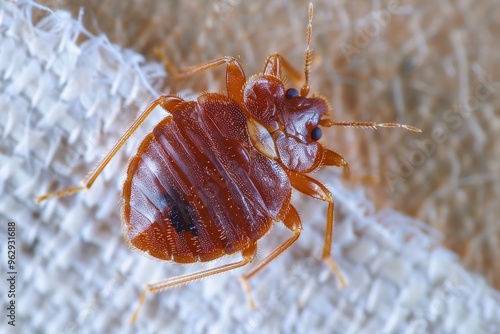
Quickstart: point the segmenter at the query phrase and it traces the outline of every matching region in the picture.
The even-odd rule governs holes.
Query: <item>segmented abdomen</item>
[[[199,97],[198,102],[186,102],[177,107],[172,118],[161,121],[140,145],[137,155],[132,158],[129,165],[123,192],[124,203],[123,218],[127,236],[131,244],[157,258],[184,263],[199,261],[207,261],[242,250],[263,236],[270,228],[273,221],[282,219],[288,208],[291,190],[289,180],[282,168],[275,162],[263,156],[252,147],[248,138],[245,115],[231,99],[218,94],[206,94]]]

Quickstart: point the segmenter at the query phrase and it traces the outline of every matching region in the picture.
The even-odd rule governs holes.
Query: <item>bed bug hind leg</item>
[[[227,264],[213,268],[200,271],[193,273],[173,277],[147,284],[144,288],[139,298],[139,304],[131,317],[130,321],[133,325],[137,319],[138,314],[145,301],[147,295],[157,293],[165,290],[174,287],[215,275],[242,267],[251,262],[252,262],[255,257],[257,247],[255,242],[246,249],[242,251],[243,260]]]
[[[331,250],[334,227],[334,203],[332,194],[325,186],[318,181],[308,176],[291,170],[287,170],[292,186],[293,187],[304,194],[311,197],[328,203],[326,228],[325,233],[325,239],[322,254],[322,259],[332,270],[339,281],[341,287],[346,287],[346,282],[337,265],[331,258]]]
[[[281,254],[293,244],[299,238],[302,227],[300,218],[296,210],[292,205],[291,205],[288,213],[283,221],[286,227],[292,231],[295,234],[292,236],[273,250],[272,252],[259,262],[247,273],[240,277],[240,281],[245,292],[246,292],[248,301],[251,309],[255,309],[255,303],[253,298],[251,292],[249,284],[249,280],[263,269],[267,265]]]
[[[70,195],[78,192],[82,190],[89,190],[102,171],[129,138],[135,131],[145,120],[157,106],[161,106],[164,110],[173,111],[175,107],[184,101],[184,100],[174,95],[162,95],[151,103],[139,116],[126,131],[118,141],[108,153],[87,176],[82,182],[82,186],[77,187],[73,187],[55,192],[45,194],[36,198],[38,204],[47,199],[53,197],[60,197]]]

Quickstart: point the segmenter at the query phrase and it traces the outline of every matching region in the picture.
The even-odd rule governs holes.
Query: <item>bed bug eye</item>
[[[293,88],[288,88],[290,89],[287,89],[286,93],[286,97],[287,99],[291,99],[299,95],[298,91],[297,90]]]
[[[311,132],[311,139],[314,141],[318,141],[322,136],[322,131],[319,127],[315,127]]]

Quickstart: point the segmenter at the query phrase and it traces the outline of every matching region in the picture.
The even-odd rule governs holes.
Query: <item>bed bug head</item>
[[[313,5],[310,1],[308,11],[308,20],[304,69],[304,83],[299,91],[294,88],[288,88],[283,94],[280,90],[280,96],[284,94],[284,98],[279,102],[285,106],[278,114],[278,118],[284,129],[286,134],[293,136],[299,139],[304,143],[318,141],[322,135],[322,131],[318,126],[321,118],[328,112],[329,106],[325,99],[314,95],[310,98],[306,98],[310,91],[309,81],[310,79],[310,71],[312,60],[312,51],[310,46],[312,31]],[[283,59],[284,67],[290,67]]]
[[[299,92],[296,88],[285,89],[282,79],[282,68],[296,78],[301,76],[288,63],[284,58],[277,54],[268,57],[262,74],[250,78],[244,87],[244,102],[246,109],[250,116],[248,120],[248,131],[253,144],[258,150],[269,158],[279,161],[288,168],[300,172],[304,172],[313,169],[321,159],[321,146],[318,142],[322,135],[322,131],[319,127],[321,118],[329,111],[329,106],[324,98],[317,96],[307,97],[310,90],[309,82],[312,57],[312,51],[310,45],[312,26],[313,4],[309,3],[309,22],[307,30],[307,46],[305,51],[304,82]]]
[[[321,158],[321,146],[318,141],[321,137],[320,121],[329,109],[327,102],[321,97],[309,97],[301,96],[297,90],[293,88],[285,89],[281,80],[271,75],[260,75],[250,79],[244,89],[244,102],[246,109],[250,115],[247,120],[249,135],[254,146],[267,157],[281,162],[288,168],[300,172],[308,171],[316,165]]]
[[[280,162],[289,169],[299,172],[309,172],[319,167],[323,158],[323,148],[318,141],[323,134],[320,126],[329,127],[334,125],[368,127],[372,128],[383,127],[401,127],[413,131],[421,131],[416,128],[395,123],[353,122],[337,122],[324,117],[328,112],[330,108],[327,102],[324,98],[313,94],[312,97],[307,97],[310,91],[309,81],[312,58],[312,52],[310,45],[312,30],[313,4],[309,3],[309,22],[307,28],[307,36],[305,53],[304,82],[300,90],[293,88],[285,89],[282,79],[282,68],[295,78],[302,76],[279,54],[270,55],[265,64],[263,73],[252,77],[245,83],[243,103],[248,115],[247,121],[249,136],[255,148],[269,158]]]
[[[316,141],[321,138],[321,130],[318,126],[320,119],[329,110],[329,106],[325,99],[313,95],[312,98],[306,98],[310,91],[309,81],[312,58],[312,51],[310,46],[312,31],[313,5],[310,1],[308,9],[308,19],[304,71],[304,82],[299,91],[293,87],[285,91],[283,80],[283,69],[294,78],[298,79],[302,76],[279,54],[269,56],[265,64],[263,74],[251,77],[245,86],[244,91],[244,99],[248,112],[260,123],[273,131],[281,128],[286,133],[299,139],[303,142],[310,140]]]

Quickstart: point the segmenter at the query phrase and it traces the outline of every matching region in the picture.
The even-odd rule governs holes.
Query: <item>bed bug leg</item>
[[[90,189],[97,178],[105,167],[138,127],[139,127],[157,106],[161,106],[164,110],[172,110],[180,103],[185,101],[174,95],[163,95],[151,103],[148,107],[133,123],[104,158],[89,174],[82,182],[83,186],[73,187],[59,191],[45,194],[36,198],[36,202],[40,203],[45,200],[52,197],[60,197],[70,195],[80,191]],[[212,69],[223,64],[227,64],[226,75],[226,84],[228,96],[242,105],[243,105],[243,89],[246,79],[243,69],[237,60],[231,57],[221,57],[208,62],[192,66],[179,70],[172,66],[165,55],[159,51],[157,51],[164,62],[168,70],[171,70],[176,77],[188,77],[203,71]]]
[[[343,157],[343,156],[331,150],[325,149],[323,153],[323,159],[320,165],[321,167],[328,166],[334,166],[343,168],[343,172],[342,177],[344,180],[348,179],[355,182],[361,182],[364,184],[374,184],[378,182],[377,176],[373,175],[361,175],[351,174],[349,166],[347,162]]]
[[[328,149],[324,149],[323,152],[323,157],[321,162],[321,166],[332,166],[343,167],[343,177],[345,178],[349,178],[351,174],[349,166],[347,162],[342,155],[339,154],[333,151]]]
[[[275,53],[267,58],[264,68],[263,75],[272,75],[283,80],[281,71],[282,67],[290,76],[293,81],[298,82],[302,79],[302,74],[293,67],[284,57],[277,53]],[[308,9],[308,20],[306,44],[304,70],[304,78],[305,82],[301,88],[300,95],[305,97],[309,94],[310,88],[309,84],[310,76],[310,71],[313,55],[310,46],[312,31],[313,5],[310,1]]]
[[[168,72],[178,79],[186,78],[194,75],[217,67],[225,64],[227,65],[226,72],[226,87],[228,96],[243,106],[243,87],[246,81],[246,77],[243,69],[240,63],[233,57],[226,56],[214,59],[207,62],[180,69],[176,68],[162,51],[157,49],[155,52],[165,65],[167,72]]]
[[[176,286],[182,285],[190,282],[200,280],[204,278],[242,267],[253,261],[256,253],[257,247],[256,243],[253,243],[246,249],[241,252],[243,257],[243,259],[237,262],[227,264],[213,268],[200,271],[193,273],[173,277],[147,284],[144,288],[140,296],[138,306],[131,317],[130,321],[133,325],[137,318],[139,312],[148,294],[154,294]]]
[[[302,74],[293,67],[284,57],[277,53],[268,56],[264,66],[263,75],[272,75],[284,81],[282,70],[283,68],[290,78],[295,82],[300,82],[302,79]]]
[[[250,279],[258,273],[266,266],[281,254],[293,244],[299,238],[302,227],[300,218],[296,210],[292,205],[291,205],[288,213],[283,221],[284,225],[295,234],[277,247],[268,255],[254,266],[251,270],[242,276],[240,278],[244,291],[246,292],[249,303],[251,309],[255,309],[255,303],[251,294],[249,283],[248,283]]]
[[[341,287],[346,286],[346,282],[337,265],[331,258],[331,250],[334,226],[334,203],[332,194],[325,186],[318,181],[308,176],[291,170],[287,170],[292,186],[299,191],[308,196],[328,203],[326,228],[325,235],[325,240],[322,254],[322,258],[332,270],[339,281]]]
[[[128,139],[145,120],[157,106],[161,106],[164,110],[172,110],[180,103],[185,101],[174,95],[163,95],[151,103],[139,116],[126,131],[114,146],[82,182],[83,185],[79,187],[73,187],[63,190],[43,195],[36,198],[36,202],[40,203],[45,200],[52,197],[60,197],[70,195],[80,191],[90,189],[93,184],[102,171]]]

